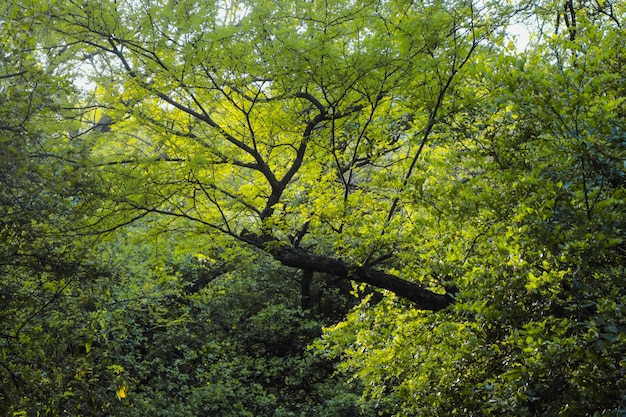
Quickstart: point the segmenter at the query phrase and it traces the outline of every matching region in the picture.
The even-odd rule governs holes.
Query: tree
[[[4,415],[20,415],[27,410],[47,415],[59,415],[64,412],[79,412],[89,408],[92,397],[88,389],[76,396],[76,391],[88,384],[84,377],[87,365],[84,359],[85,346],[90,342],[84,313],[90,308],[89,283],[103,272],[89,259],[91,242],[73,233],[98,200],[88,174],[77,177],[75,166],[67,162],[69,157],[75,158],[84,150],[57,129],[58,120],[71,115],[63,109],[75,92],[71,82],[62,75],[54,58],[54,50],[40,49],[37,41],[45,30],[39,24],[39,14],[22,14],[17,5],[3,3],[0,7],[0,204],[0,381],[0,413]]]
[[[623,60],[614,46],[624,41],[620,23],[625,10],[614,9],[610,20],[593,21],[584,9],[578,11],[576,36],[572,39],[571,32],[545,38],[525,54],[493,57],[484,70],[487,91],[496,92],[477,109],[457,116],[450,129],[457,145],[447,145],[446,161],[430,163],[438,178],[449,178],[431,198],[441,214],[445,248],[432,248],[430,257],[446,265],[453,265],[459,291],[456,303],[448,311],[431,314],[406,309],[391,300],[373,307],[363,306],[325,335],[327,342],[320,347],[345,359],[344,367],[362,377],[371,397],[387,402],[398,415],[624,416],[624,319],[624,189],[626,182],[624,145]],[[454,178],[455,173],[466,178],[461,186]]]
[[[501,26],[508,10],[460,2],[388,3],[371,2],[311,4],[300,2],[198,4],[194,2],[151,2],[138,5],[115,2],[91,2],[64,10],[59,4],[50,12],[59,36],[82,67],[93,64],[92,77],[99,89],[92,101],[106,109],[113,122],[91,162],[106,173],[114,199],[95,224],[103,231],[152,213],[173,217],[201,233],[222,234],[267,252],[284,266],[328,274],[385,289],[428,310],[441,310],[452,303],[448,278],[435,275],[429,265],[407,266],[402,247],[418,233],[407,208],[418,177],[420,157],[447,119],[467,104],[459,85],[486,40]]]

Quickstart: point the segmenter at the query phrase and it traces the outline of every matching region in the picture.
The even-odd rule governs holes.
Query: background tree
[[[45,33],[46,27],[36,9],[27,14],[17,5],[3,3],[0,9],[0,195],[0,413],[4,415],[20,415],[25,409],[45,415],[58,415],[68,412],[77,414],[91,408],[91,402],[97,393],[90,394],[85,374],[90,367],[83,358],[90,342],[85,314],[92,308],[90,282],[103,274],[100,268],[90,259],[91,243],[76,234],[86,214],[97,204],[98,196],[87,172],[76,176],[77,166],[68,162],[68,158],[76,159],[85,151],[81,144],[69,141],[66,132],[59,128],[59,120],[70,116],[65,107],[74,94],[74,89],[55,59],[56,49],[42,47],[37,40]],[[63,127],[72,127],[71,117]],[[98,380],[103,383],[107,378],[103,375]]]
[[[344,366],[364,379],[371,397],[405,405],[395,408],[397,415],[571,415],[624,416],[624,269],[624,228],[625,144],[624,139],[623,64],[615,45],[623,36],[617,7],[609,20],[594,21],[586,9],[577,12],[577,35],[573,40],[570,33],[543,39],[524,55],[494,57],[480,73],[491,95],[478,109],[458,115],[449,128],[453,143],[445,142],[445,160],[440,161],[433,148],[432,174],[438,179],[436,190],[430,189],[426,197],[432,203],[442,237],[428,256],[446,266],[455,265],[452,275],[460,277],[457,301],[448,311],[431,315],[407,309],[390,300],[373,308],[365,304],[327,334],[324,348],[346,359]]]

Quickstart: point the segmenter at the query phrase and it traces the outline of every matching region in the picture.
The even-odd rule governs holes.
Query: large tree
[[[452,303],[453,278],[441,275],[406,249],[420,239],[419,212],[412,203],[423,182],[422,154],[438,139],[449,118],[477,98],[463,91],[477,57],[485,54],[509,11],[505,8],[464,2],[236,2],[103,2],[53,7],[50,12],[59,41],[67,44],[66,59],[73,60],[97,90],[84,104],[102,108],[88,119],[97,133],[95,157],[90,161],[108,178],[111,206],[101,211],[94,225],[101,232],[155,213],[179,219],[179,227],[195,227],[199,233],[229,237],[267,252],[283,265],[304,270],[303,282],[315,271],[385,289],[413,302],[420,309],[440,310]]]

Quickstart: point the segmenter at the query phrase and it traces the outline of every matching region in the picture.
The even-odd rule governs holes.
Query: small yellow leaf
[[[125,385],[121,385],[123,386],[118,387],[116,391],[117,398],[121,401],[123,399],[125,399],[128,391],[128,387]]]

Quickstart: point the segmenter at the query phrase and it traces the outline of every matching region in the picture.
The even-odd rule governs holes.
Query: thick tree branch
[[[449,294],[439,294],[423,288],[419,284],[402,279],[396,276],[374,268],[363,266],[352,266],[339,259],[330,257],[312,254],[302,249],[281,243],[269,236],[260,236],[244,231],[238,238],[267,252],[283,265],[306,271],[319,272],[371,285],[377,288],[390,291],[399,297],[413,302],[418,309],[436,311],[444,309],[454,302],[453,297]]]
[[[351,114],[362,110],[365,106],[359,105],[350,106],[345,112],[340,112],[330,115],[320,103],[321,110],[314,119],[307,123],[301,139],[296,151],[296,155],[286,173],[276,184],[272,184],[272,192],[268,199],[261,216],[262,220],[270,217],[274,211],[274,205],[278,203],[284,191],[301,167],[304,162],[305,154],[313,132],[322,122],[344,118]],[[306,97],[314,103],[319,102],[312,96],[302,93],[301,97]]]

